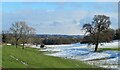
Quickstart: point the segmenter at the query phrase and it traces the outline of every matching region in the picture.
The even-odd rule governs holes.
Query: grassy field
[[[120,51],[120,48],[99,48],[99,50],[104,51],[109,50],[116,51]]]
[[[2,64],[3,66],[1,67],[6,68],[90,68],[94,66],[88,65],[80,61],[74,60],[66,59],[55,57],[43,55],[43,53],[38,51],[38,49],[28,48],[23,49],[19,48],[15,48],[15,46],[6,46],[4,45],[2,49]]]

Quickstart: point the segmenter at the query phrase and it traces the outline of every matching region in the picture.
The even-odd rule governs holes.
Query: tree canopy
[[[110,19],[108,16],[102,15],[95,15],[91,23],[84,24],[83,26],[83,30],[85,30],[85,35],[87,32],[89,37],[90,35],[89,39],[91,42],[89,43],[95,44],[95,53],[97,51],[98,45],[100,42],[100,38],[101,40],[100,36],[101,34],[105,34],[105,30],[106,32],[109,28],[110,24],[111,24]]]

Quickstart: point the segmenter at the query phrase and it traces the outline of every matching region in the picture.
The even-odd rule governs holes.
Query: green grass
[[[99,50],[104,51],[109,50],[116,51],[120,51],[120,48],[99,48]]]
[[[81,61],[67,59],[56,57],[49,56],[45,55],[41,52],[38,51],[38,49],[28,48],[23,49],[19,48],[15,48],[15,46],[6,46],[4,45],[2,49],[2,67],[5,68],[88,68],[95,67],[84,63]],[[20,62],[21,61],[23,61],[29,65],[25,65]],[[10,56],[14,56],[14,57],[19,59],[20,60],[16,60]]]

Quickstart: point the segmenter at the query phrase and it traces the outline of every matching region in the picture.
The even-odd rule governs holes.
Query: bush
[[[41,44],[40,48],[44,48],[46,46],[43,44]]]

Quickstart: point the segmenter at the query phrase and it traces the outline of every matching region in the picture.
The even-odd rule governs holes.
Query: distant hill
[[[53,34],[35,34],[35,36],[42,38],[51,38],[53,37],[58,38],[83,38],[85,36],[83,35],[65,35]]]

